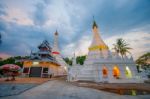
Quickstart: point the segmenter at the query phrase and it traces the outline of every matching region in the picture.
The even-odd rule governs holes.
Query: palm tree
[[[116,52],[116,53],[120,54],[123,59],[124,55],[125,57],[128,52],[130,54],[129,50],[133,48],[128,47],[129,44],[126,43],[125,40],[124,40],[121,38],[120,38],[116,40],[116,44],[112,44],[114,45],[114,48],[113,48]]]

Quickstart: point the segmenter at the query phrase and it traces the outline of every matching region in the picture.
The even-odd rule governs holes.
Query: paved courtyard
[[[16,77],[16,80],[14,81],[7,81],[6,83],[5,79],[7,78],[1,78],[0,80],[0,84],[13,84],[11,83],[16,84],[41,84],[47,81],[55,79],[55,78],[52,79],[48,78],[44,78],[30,77],[24,77],[26,78],[22,77]]]
[[[22,93],[19,95],[5,97],[1,97],[1,99],[150,99],[150,95],[146,95],[132,96],[119,95],[102,91],[101,91],[94,89],[86,88],[82,87],[78,87],[62,80],[52,80],[31,89]]]

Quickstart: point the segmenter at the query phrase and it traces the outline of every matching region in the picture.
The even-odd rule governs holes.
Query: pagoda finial
[[[94,27],[98,28],[98,25],[97,25],[95,20],[93,15],[93,24],[92,28],[94,29]]]
[[[30,57],[33,53],[31,49],[30,55]]]
[[[76,64],[76,60],[75,53],[74,51],[73,61],[72,65],[75,66]]]
[[[93,15],[93,22],[95,20]]]
[[[75,51],[74,53],[74,58],[75,56]]]
[[[55,34],[56,35],[58,35],[57,28]]]

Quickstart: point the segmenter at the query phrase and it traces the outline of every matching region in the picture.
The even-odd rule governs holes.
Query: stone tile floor
[[[9,84],[15,83],[18,84],[22,84],[27,83],[30,84],[28,83],[35,84],[41,84],[47,81],[51,80],[53,80],[49,78],[45,78],[33,77],[27,77],[25,78],[21,77],[17,77],[15,81],[5,81],[6,78],[0,78],[0,84],[4,83],[4,84],[8,83]],[[54,79],[54,78],[53,77],[53,79]]]
[[[0,84],[0,97],[9,96],[13,95],[17,95],[27,90],[36,86],[38,85],[36,84]]]
[[[0,78],[0,97],[8,96],[17,95],[25,91],[34,87],[47,81],[51,80],[53,79],[47,78],[33,78],[35,77],[29,78],[30,77],[25,78],[21,78],[17,77],[15,81],[5,81],[6,78]]]
[[[150,95],[140,95],[136,96],[124,95],[120,95],[112,93],[102,91],[94,89],[82,87],[76,86],[70,83],[63,80],[52,80],[47,82],[46,82],[42,84],[32,88],[31,89],[24,92],[18,95],[11,96],[5,97],[1,97],[1,99],[110,99],[108,98],[113,99],[150,99]]]

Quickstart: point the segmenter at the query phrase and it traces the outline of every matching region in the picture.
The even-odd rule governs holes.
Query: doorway
[[[132,78],[132,73],[129,67],[127,65],[125,69],[125,74],[127,78]]]
[[[120,71],[118,67],[119,66],[114,66],[113,69],[113,77],[117,78],[117,80],[120,76]]]
[[[41,75],[42,67],[31,67],[30,72],[30,73],[29,77],[41,77]]]
[[[102,70],[103,78],[107,78],[108,76],[108,71],[107,67],[104,66]]]

